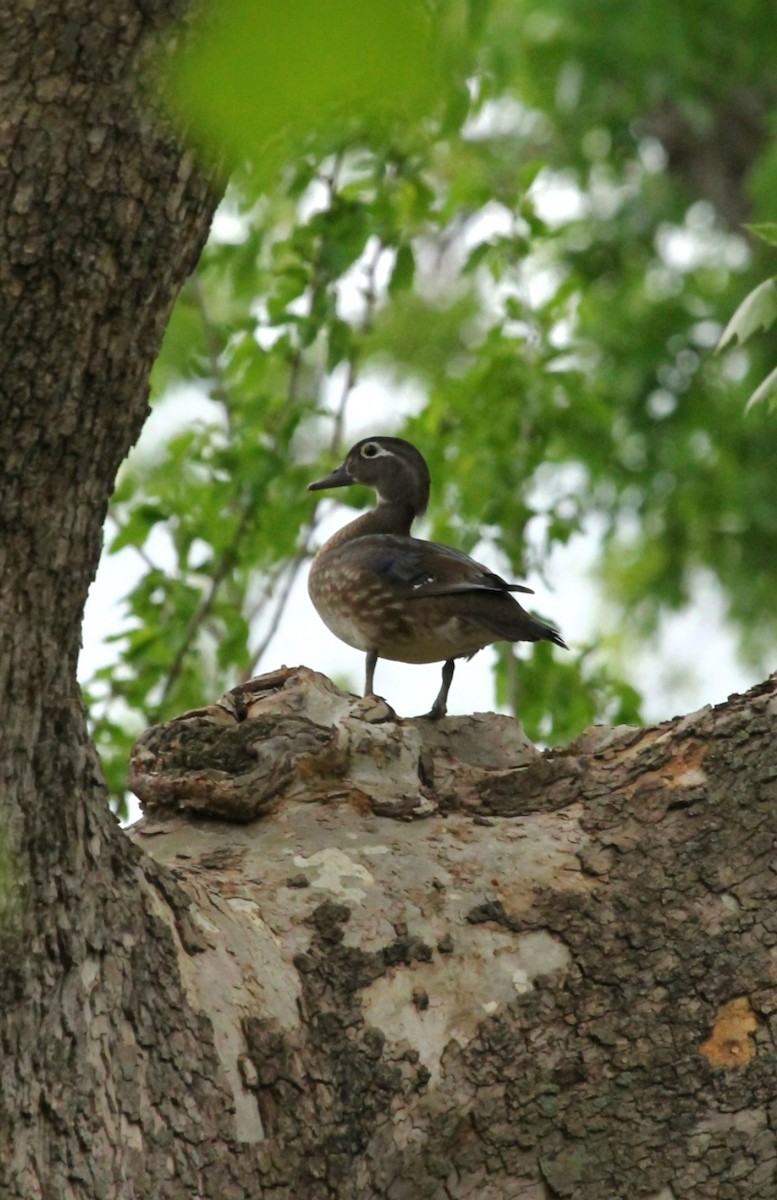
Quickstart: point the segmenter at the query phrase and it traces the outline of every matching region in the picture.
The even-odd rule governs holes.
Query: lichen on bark
[[[304,669],[255,681],[239,714],[250,724],[255,703],[262,736],[272,744],[272,711],[282,728],[289,710],[331,733],[342,750],[332,777],[331,740],[322,740],[322,773],[307,762],[296,780],[284,777],[270,812],[240,825],[192,813],[181,790],[177,809],[154,810],[134,831],[133,838],[174,872],[212,942],[199,961],[214,953],[230,958],[240,984],[240,1090],[255,1097],[260,1178],[269,1195],[324,1197],[573,1197],[588,1200],[633,1196],[771,1196],[774,1184],[775,885],[772,865],[777,772],[773,732],[777,679],[729,703],[653,729],[592,730],[567,750],[541,754],[521,749],[521,765],[506,766],[522,739],[488,716],[429,721],[364,721],[362,703]],[[395,789],[405,800],[387,817],[392,776],[365,770],[395,739],[405,745]],[[488,771],[512,781],[511,816],[494,816]],[[406,806],[412,758],[427,765],[414,779],[430,808],[410,820]],[[443,746],[445,794],[434,791],[435,757]],[[450,751],[477,743],[477,768]],[[176,736],[173,724],[156,732],[157,743]],[[205,1009],[219,1009],[220,983]],[[472,771],[484,787],[478,806]],[[202,762],[192,780],[200,788]]]

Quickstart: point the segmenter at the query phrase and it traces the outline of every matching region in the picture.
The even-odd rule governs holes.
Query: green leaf
[[[777,278],[773,277],[764,281],[749,294],[738,307],[722,334],[717,347],[719,352],[735,338],[742,344],[758,329],[769,329],[777,319]]]
[[[762,382],[749,398],[746,405],[745,412],[747,412],[755,405],[772,395],[777,393],[777,366]]]
[[[335,318],[329,323],[328,332],[327,359],[327,367],[330,372],[341,362],[349,360],[351,354],[354,339],[353,330],[347,322]]]
[[[393,296],[400,291],[409,289],[413,283],[415,268],[415,259],[411,244],[405,242],[399,246],[388,286],[389,295]]]
[[[158,505],[147,503],[141,503],[132,509],[129,517],[121,525],[118,531],[109,544],[109,553],[113,555],[128,546],[139,547],[144,545],[150,532],[153,527],[167,518],[168,513]]]
[[[772,246],[777,247],[777,222],[763,222],[765,223],[748,224],[743,227],[763,241]]]

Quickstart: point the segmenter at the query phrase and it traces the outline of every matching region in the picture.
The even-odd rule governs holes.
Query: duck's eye
[[[361,452],[362,457],[368,458],[372,458],[377,456],[381,453],[380,448],[375,442],[368,442],[362,447]]]

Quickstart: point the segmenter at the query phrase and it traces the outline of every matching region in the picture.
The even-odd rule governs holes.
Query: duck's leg
[[[450,686],[454,675],[455,663],[455,659],[448,659],[444,664],[442,670],[442,682],[440,690],[436,698],[430,711],[427,715],[429,719],[437,720],[445,716],[447,709],[447,698]]]
[[[369,651],[366,655],[366,662],[365,681],[364,696],[369,696],[374,695],[374,674],[378,657],[377,652],[373,651]]]

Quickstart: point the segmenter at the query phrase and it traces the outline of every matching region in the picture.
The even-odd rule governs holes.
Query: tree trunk
[[[175,976],[175,947],[154,913],[155,888],[145,880],[144,866],[108,811],[96,756],[89,743],[76,675],[81,615],[100,552],[102,525],[118,466],[137,436],[147,411],[148,378],[175,295],[201,250],[214,204],[210,190],[163,121],[148,110],[141,95],[147,60],[182,4],[122,0],[43,0],[33,3],[3,0],[0,81],[0,292],[2,311],[0,361],[0,688],[3,698],[0,833],[0,1043],[5,1061],[0,1084],[0,1196],[12,1198],[152,1195],[148,1178],[171,1179],[180,1104],[191,1104],[186,1084],[171,1089],[164,1064],[188,1035],[205,1078],[212,1062],[207,1045],[199,1050],[198,1017],[182,1023]],[[142,1171],[135,1172],[142,1140],[135,1110],[143,1086],[133,1067],[140,1057],[166,1102],[155,1115],[157,1135]],[[212,1114],[203,1091],[201,1120],[217,1127],[221,1102],[214,1080]]]

